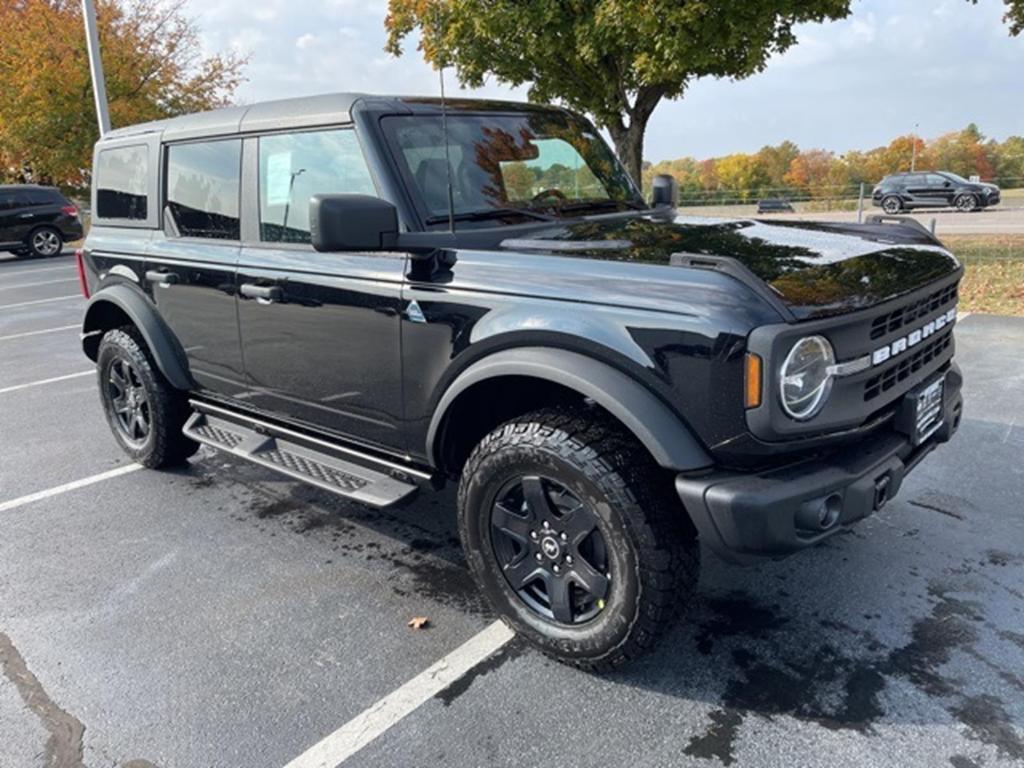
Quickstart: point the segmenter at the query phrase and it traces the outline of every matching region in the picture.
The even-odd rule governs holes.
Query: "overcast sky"
[[[851,16],[844,21],[798,27],[798,45],[771,61],[764,73],[740,82],[704,79],[692,85],[682,100],[662,103],[652,117],[647,136],[645,158],[656,161],[690,154],[699,158],[744,151],[790,139],[805,148],[818,147],[840,152],[877,146],[919,125],[919,134],[929,137],[976,122],[985,134],[1001,140],[1012,134],[1024,134],[1024,37],[1010,38],[1002,21],[1001,0],[982,0],[974,7],[965,0],[855,0]],[[201,27],[205,46],[211,50],[234,49],[252,54],[246,81],[237,94],[245,102],[334,91],[359,91],[408,94],[437,94],[437,74],[424,64],[413,41],[399,60],[383,53],[385,0],[190,0],[190,11]],[[525,90],[490,84],[474,94],[525,99]],[[449,77],[449,93],[457,92],[453,77]]]

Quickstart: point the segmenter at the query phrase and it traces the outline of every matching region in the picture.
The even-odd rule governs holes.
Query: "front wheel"
[[[182,393],[172,387],[155,365],[143,340],[133,327],[107,331],[100,343],[97,360],[99,385],[102,404],[115,439],[132,459],[149,468],[159,468],[181,464],[198,449],[198,444],[181,434],[188,412],[187,401]]]
[[[542,410],[510,421],[487,436],[472,453],[464,469],[458,495],[460,534],[471,570],[492,606],[514,629],[542,651],[564,662],[595,671],[611,669],[651,648],[692,595],[699,573],[699,550],[694,532],[672,488],[672,483],[641,446],[616,423],[600,412]]]
[[[962,194],[955,199],[955,206],[958,211],[968,213],[977,210],[979,204],[976,196],[972,194]]]

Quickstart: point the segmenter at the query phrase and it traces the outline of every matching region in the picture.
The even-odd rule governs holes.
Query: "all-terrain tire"
[[[160,371],[141,335],[132,325],[108,331],[100,342],[97,360],[98,380],[103,408],[114,436],[125,452],[135,461],[149,468],[159,468],[180,465],[199,448],[197,443],[183,435],[182,428],[190,412],[185,394],[173,388]],[[124,392],[132,389],[137,393],[130,405]],[[143,422],[149,427],[144,431],[141,426]],[[131,415],[137,415],[141,421],[136,421]]]
[[[491,605],[518,633],[542,651],[563,662],[596,672],[612,669],[650,650],[687,604],[696,587],[699,571],[699,548],[695,531],[673,489],[671,477],[655,463],[646,450],[620,425],[597,408],[568,410],[547,409],[521,416],[495,429],[477,445],[464,466],[458,494],[459,531],[471,571]],[[595,513],[597,529],[605,541],[610,589],[599,613],[582,623],[564,624],[542,615],[525,602],[506,577],[493,540],[492,512],[500,491],[518,476],[540,476],[575,495]]]

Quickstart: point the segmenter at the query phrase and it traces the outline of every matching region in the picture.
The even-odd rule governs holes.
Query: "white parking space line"
[[[12,334],[4,336],[0,336],[0,341],[12,340],[27,337],[76,329],[80,329],[80,324],[69,325],[33,331]]]
[[[75,299],[82,299],[81,293],[63,296],[17,303],[2,305],[0,305],[0,309],[7,309],[53,302]]]
[[[114,469],[21,497],[0,504],[0,512],[6,512],[31,503],[94,484],[142,469],[142,465],[136,464],[129,464]]]
[[[468,672],[500,649],[514,637],[514,633],[502,622],[496,621],[455,650],[360,714],[286,765],[285,768],[334,768],[370,743],[430,699],[457,681]]]
[[[74,267],[73,263],[71,262],[63,266],[58,266],[33,269],[27,269],[10,272],[0,268],[0,277],[4,278],[19,275],[34,275],[49,272],[61,271],[73,273]]]
[[[54,285],[63,283],[78,282],[78,277],[71,277],[69,278],[64,278],[38,282],[26,283],[11,285],[0,285],[0,291],[27,288],[50,285]]]
[[[94,370],[80,372],[16,385],[0,388],[0,394],[3,394],[34,387],[63,381],[96,374]]]

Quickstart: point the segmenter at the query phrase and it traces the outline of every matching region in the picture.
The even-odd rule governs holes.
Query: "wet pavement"
[[[656,653],[611,676],[587,675],[559,665],[513,641],[345,762],[353,766],[729,766],[1007,766],[1024,764],[1024,421],[1023,319],[971,315],[957,326],[958,359],[965,372],[966,414],[958,439],[927,457],[884,511],[810,553],[739,569],[706,556],[698,599]],[[455,534],[453,493],[425,494],[407,509],[382,514],[353,504],[205,450],[185,470],[163,473],[139,470],[0,512],[0,766],[281,766],[485,628],[492,620],[466,572]],[[85,301],[60,297],[77,292],[71,258],[0,263],[0,503],[126,465],[103,420],[89,364],[79,353],[75,328]],[[412,616],[429,616],[431,628],[414,632],[405,625]]]

